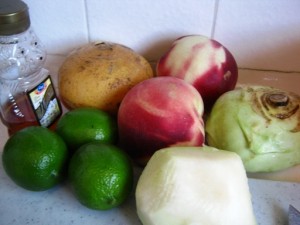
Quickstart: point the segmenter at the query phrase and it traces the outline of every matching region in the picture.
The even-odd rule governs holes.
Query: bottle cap
[[[22,1],[18,0],[1,0],[0,3],[0,35],[10,35],[17,34],[23,32],[29,28],[30,24],[30,19],[28,10],[28,6]]]

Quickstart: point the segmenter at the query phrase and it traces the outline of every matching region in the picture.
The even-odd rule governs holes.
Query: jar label
[[[50,75],[48,77],[35,87],[27,93],[34,111],[36,118],[40,125],[44,127],[48,127],[51,125],[60,117],[62,113],[62,109],[59,100],[56,95]]]

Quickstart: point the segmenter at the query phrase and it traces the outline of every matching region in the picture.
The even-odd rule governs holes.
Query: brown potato
[[[101,109],[115,115],[117,114],[118,108],[125,94],[134,86],[143,80],[148,79],[154,76],[152,68],[148,61],[128,47],[119,44],[106,42],[90,43],[72,52],[63,63],[59,70],[58,77],[58,85],[60,96],[65,105],[70,109],[82,107],[92,107]]]

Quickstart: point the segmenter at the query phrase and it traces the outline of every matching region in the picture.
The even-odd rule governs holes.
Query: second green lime
[[[69,111],[63,115],[57,124],[56,131],[64,140],[70,150],[74,151],[84,144],[93,141],[100,141],[103,143],[115,143],[117,140],[117,124],[115,118],[109,114],[105,112],[98,109],[92,108],[79,108]]]
[[[74,154],[70,160],[68,173],[71,185],[77,198],[81,203],[89,208],[100,210],[106,210],[111,209],[120,205],[129,197],[133,187],[133,169],[131,161],[124,151],[113,145],[100,143],[95,141],[95,142],[88,143],[80,147]]]

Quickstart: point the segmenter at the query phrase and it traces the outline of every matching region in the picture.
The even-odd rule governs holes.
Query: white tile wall
[[[175,38],[187,34],[202,34],[216,39],[228,48],[234,55],[240,68],[263,70],[273,70],[287,72],[300,72],[300,0],[253,0],[249,1],[243,0],[188,0],[184,1],[178,0],[114,0],[110,1],[104,0],[23,0],[29,5],[32,23],[36,32],[46,47],[49,54],[66,55],[74,48],[90,41],[103,40],[121,43],[130,47],[150,60],[157,60]]]
[[[38,0],[25,0],[29,8],[32,25],[35,31],[43,43],[46,47],[49,54],[62,54],[64,55],[71,51],[74,48],[84,44],[88,42],[88,33],[86,16],[85,9],[85,0],[46,0],[42,1]]]
[[[208,0],[168,0],[170,1],[154,0],[150,1],[144,0],[116,0],[112,1],[100,0],[86,0],[87,4],[87,13],[89,24],[91,40],[103,39],[125,44],[146,57],[150,60],[154,60],[161,56],[168,47],[171,41],[180,36],[193,33],[200,33],[207,36],[211,35],[214,13],[214,1]]]
[[[241,0],[220,0],[219,4],[214,37],[230,49],[235,56],[237,60],[239,67],[273,70],[296,71],[300,71],[300,0],[253,0],[249,1]]]

